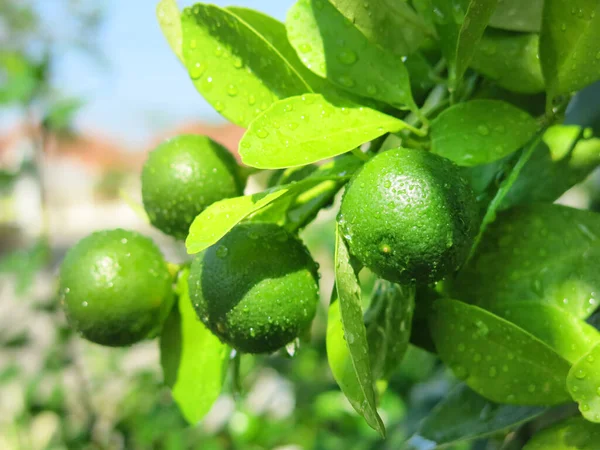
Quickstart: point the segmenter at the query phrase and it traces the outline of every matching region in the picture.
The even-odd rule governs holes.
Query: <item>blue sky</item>
[[[68,53],[60,58],[56,67],[56,83],[66,95],[82,95],[87,101],[78,118],[78,124],[84,129],[99,131],[135,147],[143,144],[154,135],[184,121],[199,120],[218,122],[224,121],[204,100],[194,88],[185,71],[171,51],[161,33],[155,17],[155,7],[157,0],[111,0],[106,3],[106,18],[100,38],[100,47],[108,60],[108,66],[104,68],[75,53]],[[293,0],[214,0],[210,2],[222,6],[235,5],[249,7],[260,10],[282,20]],[[180,7],[187,6],[195,2],[188,0],[179,0]],[[51,2],[43,6],[50,8]]]

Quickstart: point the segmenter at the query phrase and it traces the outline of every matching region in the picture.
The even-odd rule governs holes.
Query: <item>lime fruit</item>
[[[125,346],[153,336],[160,328],[173,302],[172,280],[166,263],[161,253],[152,240],[136,232],[119,229],[106,231],[96,232],[84,238],[68,251],[60,270],[60,295],[69,323],[84,337],[93,342],[108,346]]]
[[[315,314],[319,296],[317,266],[300,240],[275,224],[261,223],[239,224],[218,242],[196,256],[191,267],[189,279],[190,298],[201,321],[222,340],[238,350],[249,353],[265,353],[274,351],[284,346],[308,329]]]
[[[191,224],[196,216],[214,202],[228,198],[242,195],[245,183],[240,174],[239,167],[229,151],[209,138],[201,135],[180,135],[162,143],[150,153],[143,169],[141,179],[143,204],[152,224],[165,233],[180,239],[185,239]]]
[[[402,283],[431,283],[458,269],[467,256],[478,228],[479,219],[477,205],[471,188],[456,165],[447,159],[423,150],[395,149],[378,154],[366,163],[349,182],[343,197],[338,220],[350,251],[360,262],[381,277],[390,281]]]

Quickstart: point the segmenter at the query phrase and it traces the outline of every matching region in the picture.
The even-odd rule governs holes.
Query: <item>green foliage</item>
[[[469,265],[460,272],[451,290],[454,297],[465,300],[487,309],[493,309],[496,304],[515,301],[533,301],[550,304],[570,312],[577,317],[586,318],[598,307],[599,278],[593,261],[597,260],[599,248],[594,243],[599,232],[600,220],[597,214],[556,205],[539,203],[510,209],[499,215],[497,219],[488,229],[476,254]]]
[[[346,101],[332,103],[320,94],[309,94],[298,97],[292,97],[276,102],[253,122],[240,142],[240,153],[244,162],[252,167],[275,169],[309,164],[347,152],[388,132],[397,132],[409,126],[402,121],[375,110]]]
[[[190,300],[188,284],[189,269],[185,269],[179,275],[177,283],[177,291],[178,299],[164,325],[160,340],[161,362],[165,382],[171,389],[172,394],[186,420],[190,423],[197,423],[210,409],[221,392],[229,359],[230,349],[208,330],[203,323],[199,321]]]
[[[372,98],[400,108],[404,107],[416,109],[411,93],[408,72],[400,56],[387,52],[379,46],[372,45],[360,29],[353,26],[352,22],[339,11],[329,1],[319,0],[298,0],[288,12],[287,30],[290,41],[300,56],[303,63],[317,75],[327,78],[341,88],[365,97]]]
[[[490,19],[489,26],[506,30],[525,32],[539,32],[541,28],[542,16],[542,12],[544,0],[530,0],[525,2],[521,0],[498,0],[496,9]]]
[[[456,377],[464,381],[473,390],[488,399],[501,403],[523,405],[552,405],[566,402],[569,398],[564,381],[570,368],[569,363],[541,341],[521,328],[483,309],[454,300],[442,299],[435,302],[430,321],[432,334],[439,356],[453,371]]]
[[[550,100],[556,96],[580,89],[600,79],[600,2],[596,0],[575,0],[568,2],[560,0],[545,0],[540,43],[540,58]]]
[[[377,411],[374,386],[374,379],[370,363],[369,350],[366,330],[364,326],[359,283],[345,242],[340,232],[338,224],[336,231],[335,258],[335,286],[336,294],[332,295],[332,307],[337,300],[339,314],[334,310],[330,312],[331,326],[335,327],[336,318],[341,322],[342,328],[328,330],[328,352],[330,365],[338,383],[348,398],[355,410],[364,417],[368,424],[385,437],[385,429],[382,421]]]
[[[580,411],[584,418],[591,422],[600,424],[600,344],[596,344],[576,362],[573,365],[568,375],[567,382],[568,389],[573,399],[578,402]]]
[[[472,166],[486,164],[502,158],[522,147],[534,134],[537,128],[536,121],[525,112],[507,103],[496,100],[473,100],[450,107],[440,114],[432,124],[431,136],[432,142],[432,151],[451,160],[460,165]]]
[[[598,425],[587,422],[581,418],[571,418],[539,432],[527,444],[523,450],[594,450],[600,438],[600,425]]]

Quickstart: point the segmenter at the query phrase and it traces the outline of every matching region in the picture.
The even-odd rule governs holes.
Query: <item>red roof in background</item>
[[[228,148],[238,159],[237,146],[245,130],[232,124],[218,125],[212,125],[200,123],[189,123],[177,127],[169,132],[161,133],[160,138],[153,138],[150,143],[138,151],[98,133],[84,132],[70,136],[50,136],[47,141],[46,152],[49,157],[68,157],[79,161],[85,165],[99,168],[100,170],[119,169],[140,170],[146,158],[147,152],[153,148],[165,139],[182,134],[200,134],[208,136]],[[39,129],[29,125],[22,125],[1,136],[0,137],[0,167],[2,160],[2,154],[14,148],[20,140],[38,136]]]

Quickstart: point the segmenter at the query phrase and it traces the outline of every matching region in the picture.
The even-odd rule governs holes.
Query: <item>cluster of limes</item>
[[[464,260],[471,245],[478,218],[472,191],[451,161],[421,150],[396,149],[380,153],[372,158],[357,172],[348,185],[342,200],[338,220],[351,254],[380,277],[400,283],[432,283],[455,271]],[[195,256],[191,264],[188,282],[190,298],[200,320],[223,341],[240,351],[254,353],[270,352],[282,347],[308,329],[315,314],[319,296],[317,265],[299,238],[279,225],[248,221],[236,226],[218,242]],[[67,253],[60,272],[60,292],[69,322],[85,339],[108,346],[125,346],[157,335],[174,303],[173,274],[153,240],[132,231],[117,229],[93,233],[79,242]],[[142,199],[150,221],[160,231],[179,239],[184,239],[194,218],[214,202],[243,194],[245,178],[235,160],[226,149],[204,136],[183,135],[166,141],[150,153],[142,173]]]

